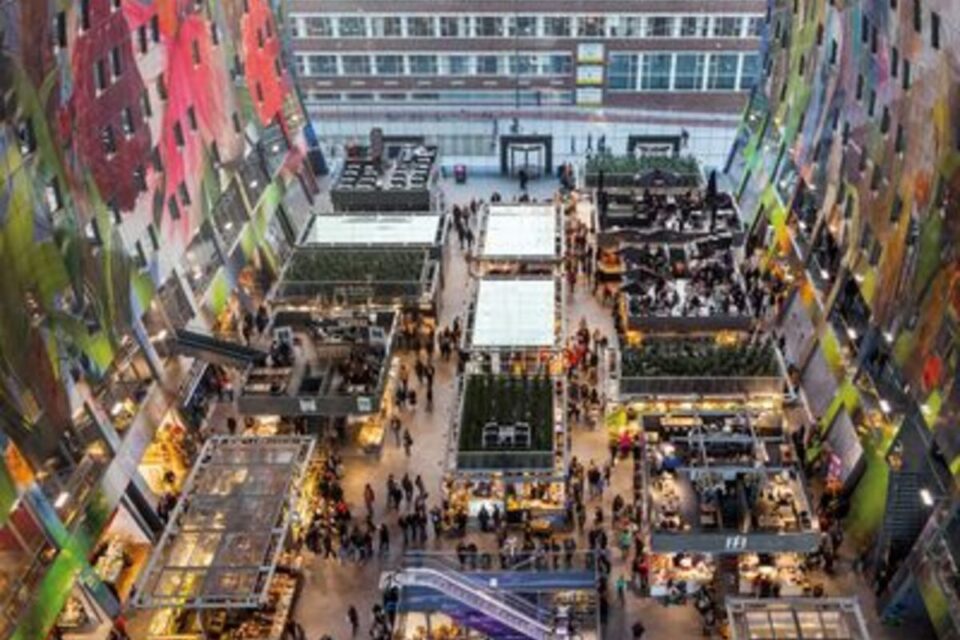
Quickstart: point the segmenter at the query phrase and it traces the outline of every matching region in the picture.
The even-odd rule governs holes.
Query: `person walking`
[[[347,617],[352,629],[351,636],[356,637],[359,626],[359,615],[354,605],[350,605],[347,612]]]
[[[407,457],[411,457],[411,450],[413,443],[413,439],[408,429],[404,427],[403,436],[403,446]]]
[[[619,603],[622,607],[625,603],[625,596],[627,585],[627,580],[624,574],[621,574],[618,578],[616,582],[616,591]]]
[[[373,489],[371,485],[367,483],[364,489],[364,501],[366,505],[367,509],[369,515],[373,515],[374,508],[375,494]]]
[[[402,424],[399,415],[395,413],[390,420],[390,428],[393,433],[395,438],[396,446],[401,446],[401,440]]]

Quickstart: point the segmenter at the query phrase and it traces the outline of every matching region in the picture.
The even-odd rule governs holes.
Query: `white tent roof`
[[[473,348],[486,347],[554,347],[556,337],[555,282],[551,279],[533,279],[515,280],[483,279],[479,284],[471,344]]]
[[[551,205],[525,205],[519,206],[491,207],[487,215],[485,235],[481,258],[516,257],[557,258],[557,246],[556,242],[557,228],[556,213]]]
[[[345,245],[377,245],[400,244],[432,245],[437,241],[440,218],[440,214],[404,215],[320,215],[316,216],[304,240],[304,244]]]

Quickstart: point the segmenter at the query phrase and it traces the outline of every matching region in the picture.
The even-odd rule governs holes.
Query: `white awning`
[[[491,207],[487,215],[485,236],[481,252],[482,258],[520,257],[541,258],[553,259],[557,257],[558,246],[557,239],[557,215],[552,205],[525,205],[517,206]]]
[[[554,347],[557,335],[556,286],[554,279],[534,279],[512,280],[484,279],[479,284],[471,344],[473,348],[496,347]]]
[[[441,223],[439,214],[407,215],[383,215],[368,214],[364,215],[316,215],[304,240],[304,244],[342,245],[434,245],[440,236],[439,229]]]

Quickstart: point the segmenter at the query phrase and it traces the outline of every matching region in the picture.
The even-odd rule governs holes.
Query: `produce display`
[[[656,170],[678,174],[686,174],[699,175],[700,171],[698,161],[692,156],[625,156],[600,155],[590,158],[587,162],[587,173],[595,173],[602,171],[613,174],[620,173],[643,173]]]
[[[496,446],[484,446],[484,428],[492,424],[507,426],[525,424],[530,426],[530,451],[550,451],[553,447],[553,425],[554,419],[553,382],[547,377],[487,376],[477,375],[468,377],[465,387],[458,447],[462,451],[484,451],[499,450]],[[500,447],[503,451],[509,447]]]
[[[426,252],[421,250],[359,251],[301,250],[294,254],[286,271],[284,280],[288,282],[350,282],[389,281],[402,282],[419,281],[428,257]]]
[[[651,341],[622,351],[622,376],[627,377],[777,377],[780,372],[775,349],[771,343],[723,345],[708,341]]]

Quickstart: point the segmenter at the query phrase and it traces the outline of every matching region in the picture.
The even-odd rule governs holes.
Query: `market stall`
[[[871,639],[857,598],[795,598],[761,599],[728,598],[726,604],[731,640],[751,640],[771,638],[789,638],[797,640],[816,640],[827,638],[842,640],[867,640]]]
[[[563,258],[563,222],[560,207],[549,203],[501,204],[491,204],[482,219],[476,255],[480,274],[551,274]]]
[[[432,258],[439,259],[446,239],[447,216],[439,213],[352,213],[348,215],[332,215],[326,214],[314,215],[297,248],[374,248],[380,250],[405,249],[423,249],[429,251]]]
[[[295,436],[256,438],[237,436],[216,436],[207,441],[185,483],[182,496],[137,585],[132,604],[138,609],[157,609],[150,624],[148,638],[279,639],[295,603],[301,579],[296,551],[290,544],[290,529],[303,496],[302,485],[315,446],[314,438]]]
[[[785,434],[780,413],[716,412],[643,416],[645,449],[644,464],[638,495],[652,550],[660,552],[695,551],[706,553],[738,553],[813,552],[819,544],[819,528],[806,493],[801,469],[791,442]]]
[[[713,581],[716,568],[713,558],[707,554],[677,552],[679,553],[648,554],[649,574],[649,597],[680,601],[687,595],[695,593],[700,588],[708,585]]]
[[[155,496],[161,497],[169,493],[178,493],[187,474],[195,449],[194,440],[176,410],[169,410],[155,433],[152,441],[147,446],[138,467],[140,473]]]
[[[445,489],[452,513],[446,515],[452,520],[463,522],[463,513],[472,518],[484,507],[489,515],[496,509],[504,514],[507,522],[524,523],[542,521],[543,527],[561,519],[564,500],[564,478],[570,439],[563,420],[565,396],[562,378],[478,374],[466,376],[461,382],[459,413],[452,433],[457,446],[447,461],[448,476]]]
[[[711,338],[649,338],[634,346],[628,346],[608,360],[612,368],[608,372],[610,381],[617,386],[619,399],[686,397],[697,399],[709,396],[723,396],[761,398],[780,398],[791,392],[783,357],[770,339],[756,340],[746,335],[723,333]]]
[[[551,371],[558,374],[562,369],[562,362],[559,357],[563,344],[563,286],[560,278],[505,278],[487,277],[480,279],[475,299],[469,308],[464,341],[465,348],[477,356],[476,363],[481,370],[489,372],[540,373]]]
[[[407,141],[371,134],[371,145],[367,148],[351,147],[339,177],[329,192],[335,211],[428,211],[432,209],[440,191],[438,187],[439,168],[437,148],[417,142]]]

